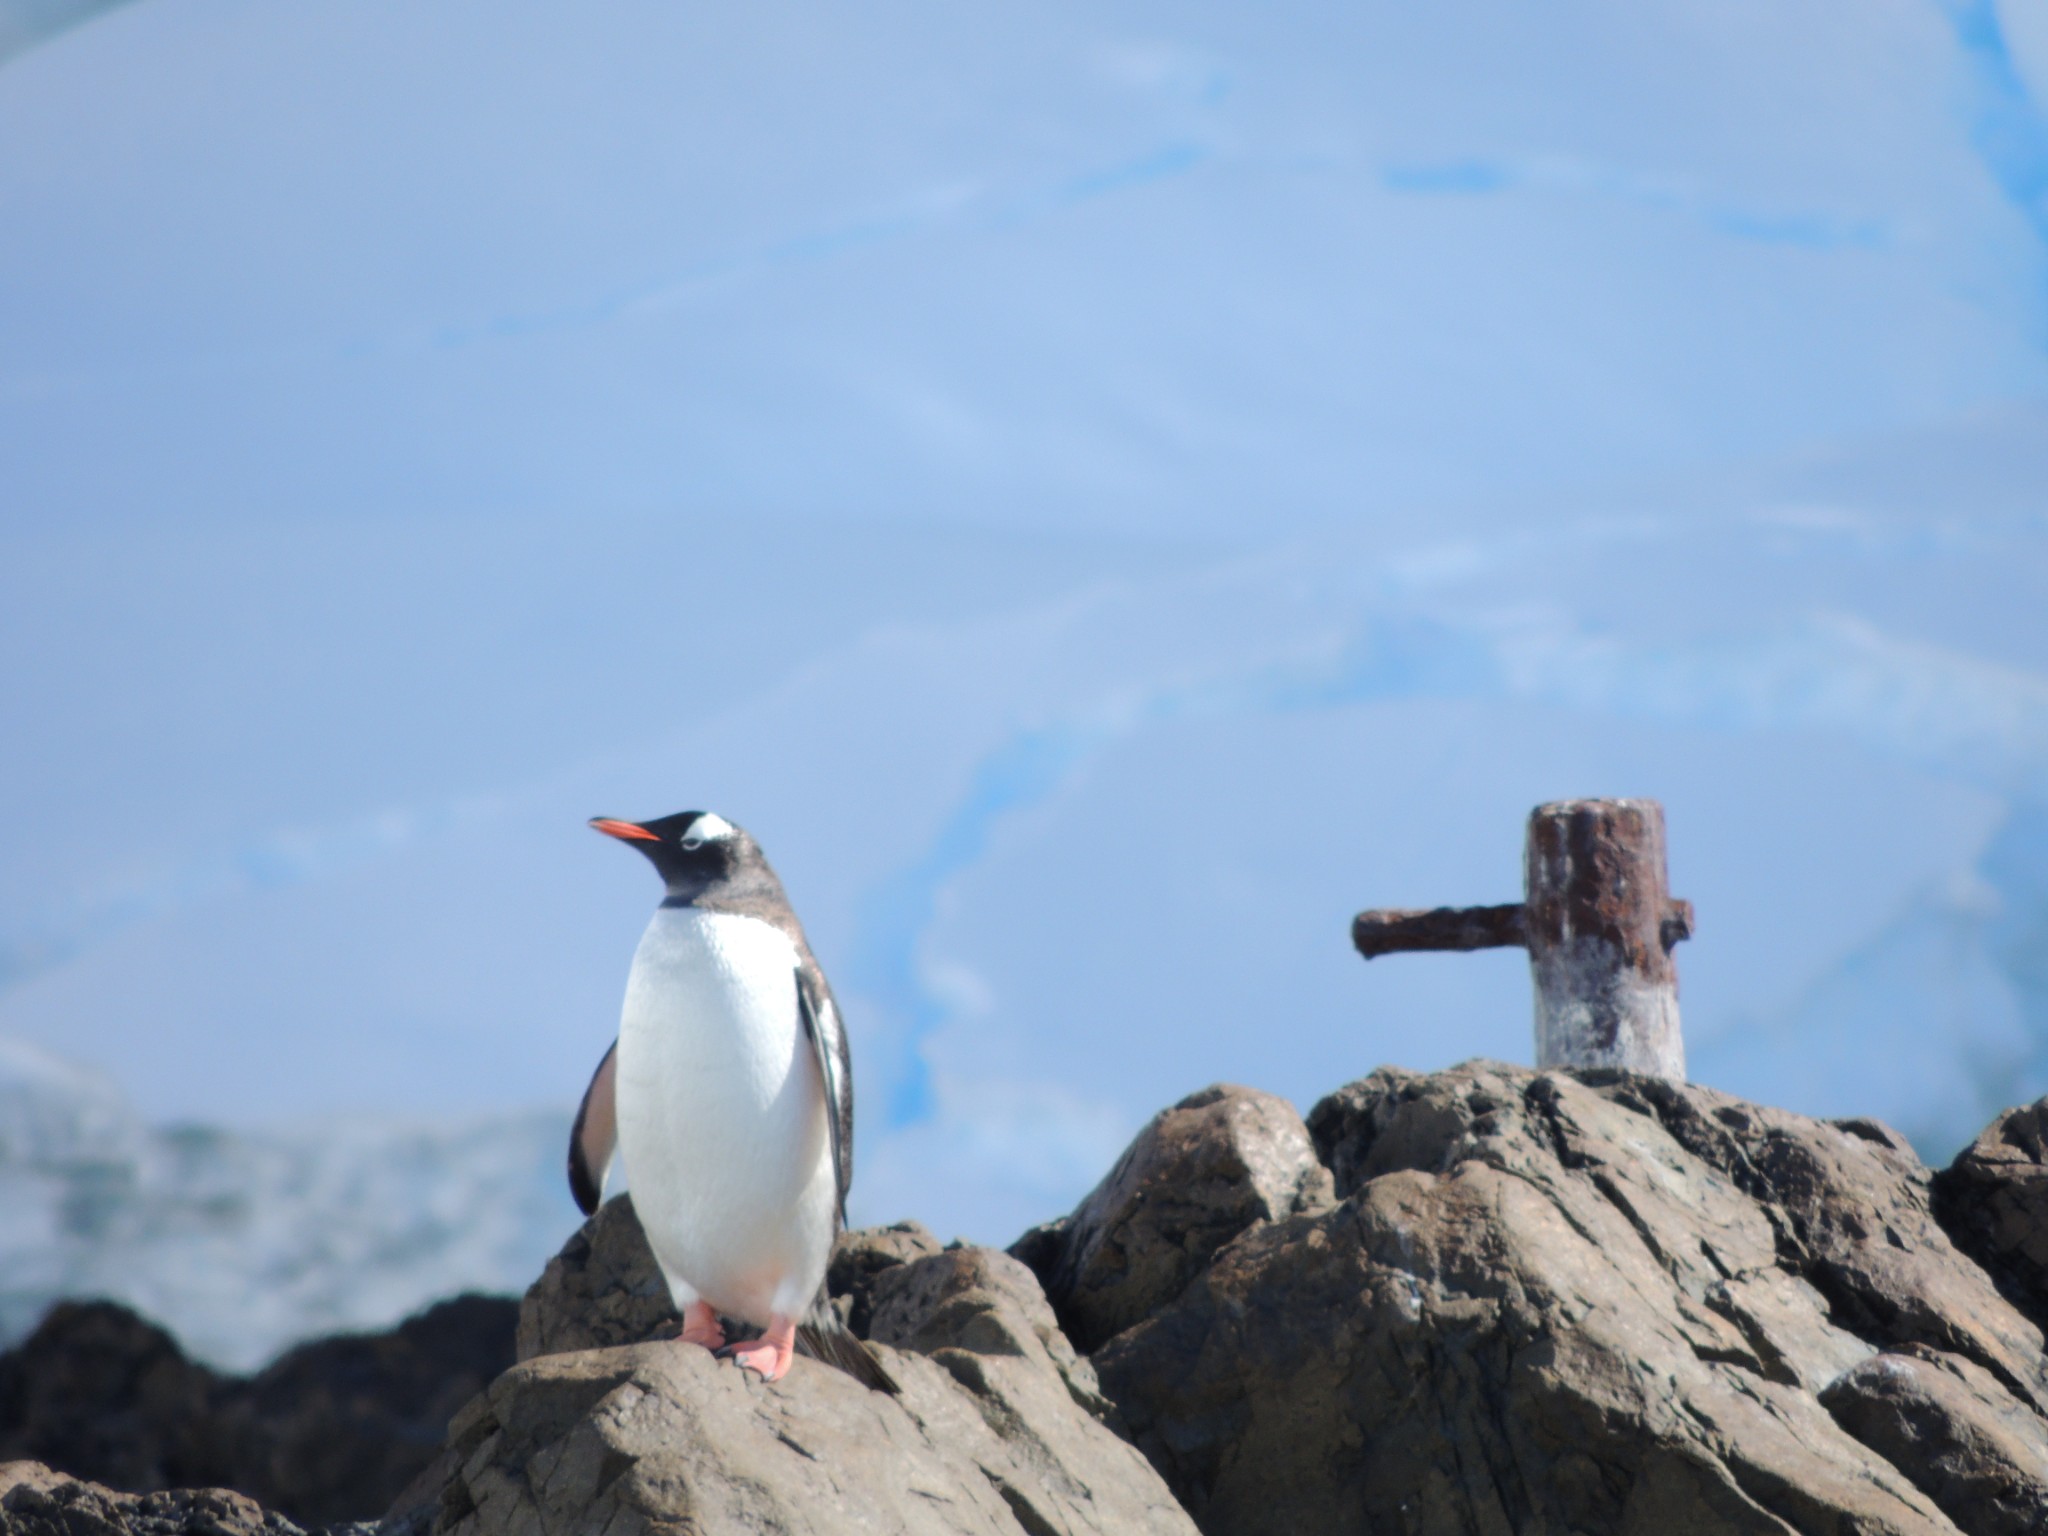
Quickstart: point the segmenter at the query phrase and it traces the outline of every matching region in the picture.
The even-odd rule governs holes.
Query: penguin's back
[[[680,906],[658,909],[635,954],[622,1013],[617,1068],[618,1141],[643,1227],[663,1268],[728,1315],[765,1325],[771,1312],[801,1314],[821,1284],[835,1232],[836,1194],[821,1081],[798,1011],[796,946],[778,927],[752,917]]]

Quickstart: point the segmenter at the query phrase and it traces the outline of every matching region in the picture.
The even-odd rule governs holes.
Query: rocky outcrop
[[[1294,1106],[1271,1094],[1220,1084],[1190,1096],[1155,1117],[1072,1215],[1029,1232],[1010,1250],[1038,1273],[1062,1323],[1077,1346],[1089,1351],[1174,1299],[1219,1248],[1253,1225],[1333,1204],[1332,1183]]]
[[[189,1488],[138,1495],[121,1492],[72,1477],[33,1461],[0,1462],[0,1531],[7,1536],[305,1536],[300,1527],[242,1494],[222,1488]]]
[[[231,1482],[212,1413],[223,1381],[185,1355],[171,1335],[121,1306],[106,1302],[58,1303],[20,1345],[0,1357],[0,1462],[35,1461],[114,1488],[137,1493]]]
[[[2048,1521],[2048,1428],[2039,1415],[2018,1405],[1985,1370],[1962,1357],[1916,1345],[1905,1345],[1854,1366],[1822,1390],[1821,1401],[1845,1431],[1905,1473],[1961,1530],[1983,1536],[2013,1536],[2040,1532]]]
[[[0,1459],[28,1458],[114,1490],[138,1494],[178,1488],[231,1487],[302,1524],[373,1518],[436,1456],[450,1415],[512,1362],[514,1304],[506,1299],[470,1296],[442,1303],[382,1334],[338,1336],[293,1348],[254,1378],[225,1377],[186,1357],[171,1336],[115,1303],[60,1303],[21,1345],[0,1358]]]
[[[516,1359],[522,1362],[541,1356],[636,1343],[676,1334],[682,1323],[626,1194],[604,1203],[548,1262],[521,1302],[516,1335]]]
[[[467,1296],[443,1302],[385,1332],[320,1339],[292,1349],[248,1382],[231,1385],[219,1410],[228,1445],[232,1475],[222,1481],[307,1524],[372,1518],[434,1458],[452,1415],[511,1363],[513,1307],[508,1298]]]
[[[527,1294],[519,1332],[522,1361],[457,1416],[442,1463],[393,1510],[394,1527],[471,1536],[514,1530],[861,1530],[948,1533],[1192,1536],[1194,1528],[1147,1460],[1114,1432],[1087,1362],[1068,1344],[1032,1273],[1006,1254],[968,1247],[943,1248],[916,1226],[846,1234],[832,1264],[838,1304],[878,1348],[903,1392],[890,1398],[811,1360],[799,1359],[783,1382],[769,1384],[674,1338],[676,1318],[652,1287],[653,1265],[628,1199],[603,1206]]]
[[[1930,1211],[1929,1176],[1900,1138],[1873,1122],[1819,1123],[1694,1088],[1611,1074],[1574,1076],[1477,1063],[1429,1077],[1382,1070],[1318,1104],[1308,1124],[1343,1203],[1253,1225],[1221,1249],[1174,1301],[1107,1341],[1092,1357],[1104,1391],[1205,1532],[1698,1531],[1898,1533],[2001,1529],[2007,1506],[2040,1523],[2048,1512],[2006,1469],[2021,1464],[2048,1397],[2041,1333],[1951,1241]],[[1880,1350],[1918,1362],[1915,1391],[1892,1386]]]
[[[1702,1532],[1992,1536],[2048,1530],[2048,1361],[2042,1350],[2047,1103],[2008,1113],[1938,1177],[1876,1121],[1820,1122],[1645,1077],[1536,1071],[1480,1062],[1428,1076],[1383,1069],[1327,1097],[1304,1122],[1280,1099],[1228,1086],[1194,1095],[1159,1115],[1071,1215],[1031,1231],[1009,1253],[939,1242],[915,1224],[845,1234],[830,1266],[831,1305],[884,1358],[903,1391],[891,1398],[806,1358],[773,1385],[675,1340],[677,1320],[627,1198],[605,1205],[563,1248],[520,1304],[516,1364],[458,1409],[439,1455],[394,1503],[380,1536],[480,1536],[548,1530],[1085,1533],[1401,1532],[1409,1536]],[[0,1361],[0,1425],[26,1400],[107,1426],[93,1454],[131,1478],[199,1475],[227,1445],[205,1375],[132,1317],[80,1309],[60,1387]],[[293,1533],[284,1518],[222,1492],[131,1498],[36,1471],[0,1484],[0,1531]],[[263,1412],[283,1420],[320,1391],[278,1374]],[[215,1429],[179,1439],[181,1417]]]
[[[930,1232],[914,1221],[905,1221],[886,1228],[858,1229],[843,1233],[836,1244],[827,1277],[827,1290],[845,1325],[864,1339],[871,1335],[877,1281],[890,1270],[942,1252],[942,1245]],[[884,1342],[900,1343],[886,1328],[881,1336]]]
[[[1958,1246],[1987,1270],[2013,1302],[2040,1324],[2048,1328],[2048,1098],[2003,1113],[1933,1181],[1934,1210]]]

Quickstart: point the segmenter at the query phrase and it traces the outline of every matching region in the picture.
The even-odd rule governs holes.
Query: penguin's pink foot
[[[715,1351],[725,1343],[725,1335],[715,1311],[707,1302],[699,1301],[691,1304],[685,1311],[684,1322],[680,1337],[683,1342],[703,1347]]]
[[[732,1357],[741,1367],[755,1371],[769,1381],[778,1381],[787,1373],[794,1354],[795,1320],[775,1313],[766,1332],[760,1338],[737,1346],[731,1351]]]

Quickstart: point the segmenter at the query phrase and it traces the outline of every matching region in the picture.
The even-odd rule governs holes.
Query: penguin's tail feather
[[[840,1370],[871,1389],[890,1395],[900,1395],[900,1386],[867,1343],[849,1330],[826,1308],[820,1307],[796,1329],[797,1352]]]

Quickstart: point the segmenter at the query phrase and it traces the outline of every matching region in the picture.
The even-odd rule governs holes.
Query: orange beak
[[[588,824],[593,828],[610,836],[624,840],[659,841],[659,836],[632,822],[607,818],[592,818]]]

